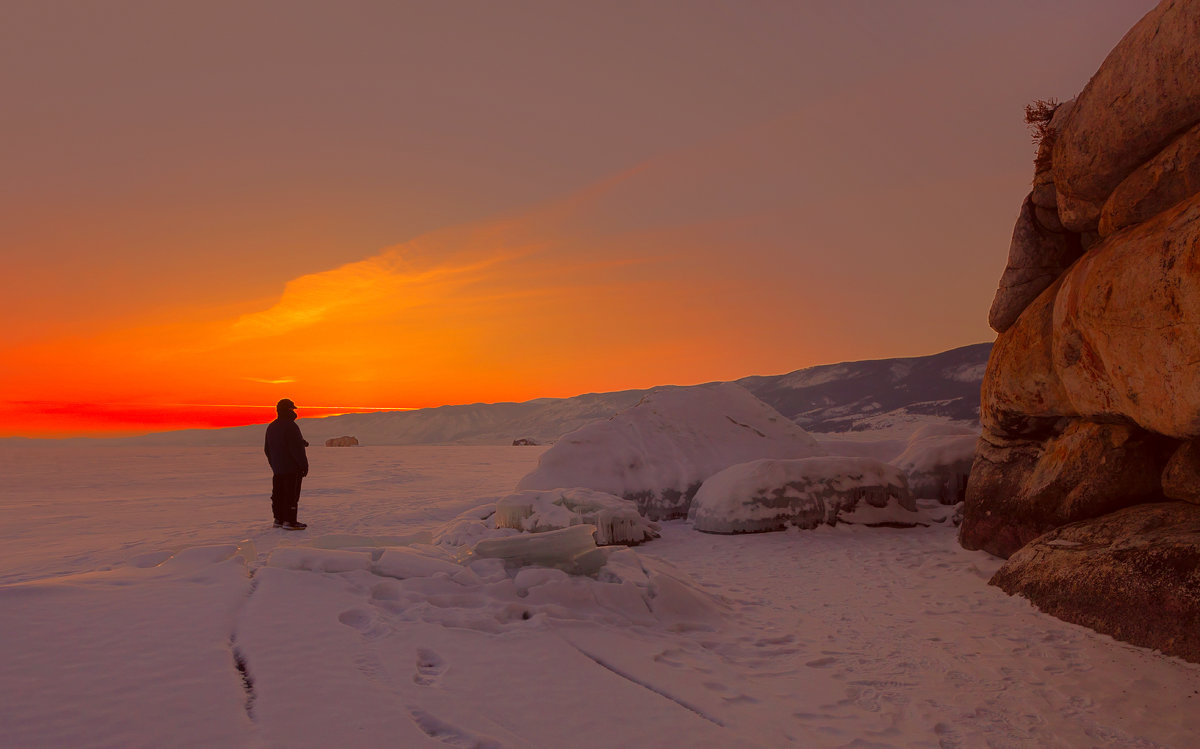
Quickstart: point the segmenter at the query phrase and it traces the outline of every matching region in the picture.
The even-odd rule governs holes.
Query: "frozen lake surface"
[[[663,537],[635,549],[646,569],[667,570],[650,610],[624,586],[548,570],[510,571],[437,563],[392,546],[398,538],[436,530],[464,511],[506,495],[534,465],[543,447],[407,447],[313,448],[299,512],[309,531],[290,533],[270,529],[269,473],[260,450],[241,448],[149,448],[14,444],[0,450],[0,747],[320,747],[324,746],[593,747],[1191,747],[1200,745],[1200,668],[1057,621],[985,584],[1000,560],[956,546],[953,528],[875,529],[848,527],[740,536],[701,535],[682,522],[664,523]],[[373,552],[306,548],[334,534],[393,538]]]

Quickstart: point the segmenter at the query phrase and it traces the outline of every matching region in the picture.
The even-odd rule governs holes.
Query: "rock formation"
[[[342,436],[325,440],[325,447],[342,447],[355,446],[359,445],[359,442],[355,436]]]
[[[1025,595],[1046,611],[1127,640],[1200,661],[1200,425],[1200,0],[1165,0],[1138,23],[1113,50],[1076,101],[1053,112],[1037,162],[1033,191],[1024,201],[989,320],[999,334],[982,384],[980,441],[968,484],[960,542],[1010,559],[992,581],[1010,593]]]

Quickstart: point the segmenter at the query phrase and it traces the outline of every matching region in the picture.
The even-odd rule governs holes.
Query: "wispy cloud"
[[[353,317],[356,307],[376,311],[382,306],[392,310],[411,308],[444,298],[449,290],[480,279],[491,268],[520,256],[523,251],[506,248],[492,251],[489,256],[474,259],[454,258],[425,267],[420,248],[411,243],[384,251],[380,255],[327,271],[306,275],[289,282],[278,302],[266,310],[241,316],[231,325],[229,339],[235,341],[281,335],[345,315]]]

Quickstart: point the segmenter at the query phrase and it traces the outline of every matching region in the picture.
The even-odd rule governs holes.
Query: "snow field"
[[[487,527],[496,504],[531,467],[541,449],[447,447],[314,451],[314,470],[301,501],[301,518],[313,524],[305,534],[270,530],[266,472],[259,451],[0,452],[8,492],[1,497],[0,594],[0,746],[40,747],[163,746],[304,747],[342,746],[636,747],[1191,747],[1200,738],[1200,668],[1060,622],[984,584],[1000,561],[956,546],[953,528],[820,527],[812,531],[728,536],[697,533],[682,522],[664,523],[659,540],[611,552],[594,578],[462,554],[482,540],[521,538],[519,531]]]

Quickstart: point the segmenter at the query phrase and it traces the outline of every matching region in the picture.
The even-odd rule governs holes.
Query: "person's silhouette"
[[[308,474],[309,466],[305,449],[308,445],[296,423],[296,407],[291,399],[282,399],[276,405],[277,417],[266,429],[264,450],[273,472],[273,479],[271,500],[274,519],[274,527],[289,530],[304,530],[308,525],[297,521],[298,504],[302,480]]]

